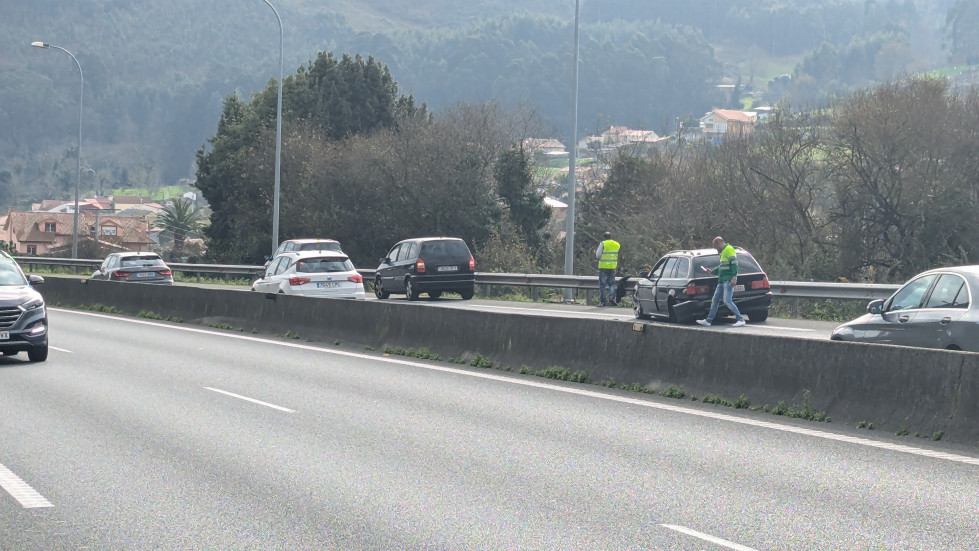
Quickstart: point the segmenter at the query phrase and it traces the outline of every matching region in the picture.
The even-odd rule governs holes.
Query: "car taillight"
[[[416,262],[415,265],[415,269],[416,273],[424,273],[426,272],[426,268],[425,264],[423,260],[419,258]]]
[[[124,278],[128,278],[131,274],[131,272],[117,271],[113,273],[111,277],[114,278],[120,279]]]
[[[347,280],[353,282],[357,283],[361,283],[363,282],[363,278],[360,274],[356,274],[348,277]]]
[[[288,281],[291,286],[297,286],[305,284],[311,282],[310,278],[304,277],[291,277]]]
[[[755,289],[770,289],[770,283],[766,275],[762,280],[752,281],[750,288],[754,290]]]
[[[473,257],[471,256],[469,260],[469,271],[471,272],[475,272],[475,261]]]
[[[172,271],[169,269],[165,269],[163,270],[159,270],[158,273],[163,276],[168,276],[172,275]]]
[[[709,293],[709,287],[705,285],[700,285],[690,284],[685,287],[684,294],[691,296],[700,295]]]

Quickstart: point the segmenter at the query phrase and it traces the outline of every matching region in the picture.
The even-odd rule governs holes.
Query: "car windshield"
[[[307,273],[341,272],[348,271],[353,271],[355,268],[349,259],[343,258],[306,258],[308,259],[299,260],[296,265],[296,272]]]
[[[28,283],[25,277],[15,264],[8,262],[0,262],[0,286],[18,286],[27,285]]]
[[[443,240],[439,241],[423,242],[419,256],[426,261],[435,263],[442,262],[454,262],[458,263],[467,262],[471,256],[471,254],[467,246],[463,241],[457,240]]]
[[[299,250],[304,251],[316,250],[329,251],[341,251],[340,243],[335,242],[318,242],[314,243],[305,243],[300,245]]]
[[[719,255],[713,254],[711,255],[700,256],[693,259],[694,265],[694,277],[698,277],[706,274],[702,268],[715,269],[719,264]],[[754,273],[763,271],[751,255],[743,251],[737,253],[738,265],[738,272],[743,274],[746,273]]]
[[[162,266],[164,265],[163,259],[158,256],[134,256],[132,257],[122,257],[120,261],[120,267]]]

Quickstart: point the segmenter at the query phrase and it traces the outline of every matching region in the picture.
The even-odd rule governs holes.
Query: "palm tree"
[[[160,220],[165,228],[173,234],[173,255],[178,256],[182,251],[185,240],[190,235],[195,234],[200,230],[202,223],[201,211],[194,208],[193,202],[177,197],[170,206],[166,207],[161,215]]]

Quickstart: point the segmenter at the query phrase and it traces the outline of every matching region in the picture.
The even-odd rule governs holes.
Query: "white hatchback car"
[[[343,252],[325,251],[296,251],[282,253],[273,258],[262,276],[252,284],[251,291],[314,297],[365,299],[363,279],[347,256]]]

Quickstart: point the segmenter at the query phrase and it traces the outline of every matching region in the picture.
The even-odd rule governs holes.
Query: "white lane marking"
[[[72,353],[72,351],[56,347],[52,346],[49,346],[49,349],[50,348],[57,351],[67,353]]]
[[[682,526],[664,524],[660,524],[665,528],[679,532],[711,543],[737,551],[756,551],[755,549],[741,545],[687,528]]]
[[[208,387],[204,387],[205,389],[239,399],[260,405],[288,413],[294,413],[297,411],[291,409],[255,399],[216,388]]]
[[[916,447],[836,434],[822,431],[733,416],[721,413],[702,411],[684,407],[647,401],[629,397],[610,395],[585,389],[560,386],[538,381],[518,379],[506,376],[474,372],[448,367],[386,357],[323,348],[314,346],[196,328],[162,324],[147,320],[125,318],[96,313],[58,309],[62,312],[175,330],[281,346],[373,361],[403,365],[514,384],[628,404],[649,408],[784,432],[898,452],[919,456],[979,466],[979,458],[935,451]]]
[[[54,507],[51,503],[6,467],[0,463],[0,486],[25,508],[33,508]]]

